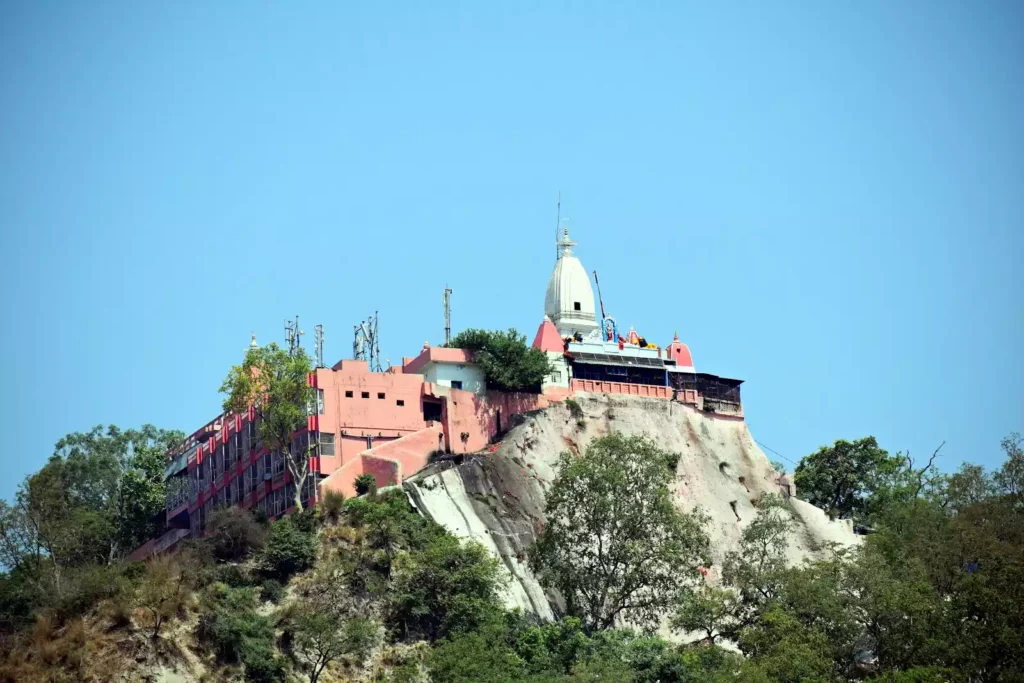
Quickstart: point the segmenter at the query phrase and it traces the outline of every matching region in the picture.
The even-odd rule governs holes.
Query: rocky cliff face
[[[716,562],[708,574],[715,581],[719,563],[727,552],[736,548],[742,530],[756,514],[752,502],[764,492],[786,494],[766,455],[757,447],[744,422],[701,413],[688,406],[664,400],[599,394],[580,394],[576,401],[583,411],[582,419],[573,416],[565,403],[521,417],[520,423],[509,431],[496,450],[464,456],[461,462],[440,463],[411,478],[403,485],[414,505],[425,515],[448,528],[455,535],[479,541],[500,557],[510,576],[505,598],[508,604],[550,619],[558,609],[527,567],[526,551],[542,527],[545,494],[555,477],[560,452],[580,453],[592,439],[614,432],[647,435],[664,449],[681,454],[673,495],[684,510],[700,507],[711,517],[710,532]],[[796,528],[788,551],[791,563],[822,554],[825,543],[856,544],[857,540],[848,521],[830,521],[820,509],[793,497],[791,508]]]

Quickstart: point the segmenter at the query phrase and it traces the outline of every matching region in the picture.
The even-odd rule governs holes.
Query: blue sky
[[[1014,2],[878,2],[713,3],[267,3],[9,2],[0,7],[0,286],[2,290],[0,495],[10,495],[24,475],[42,465],[60,435],[106,422],[128,427],[146,422],[191,431],[219,412],[218,384],[255,332],[260,341],[281,340],[283,319],[300,314],[311,346],[313,324],[325,325],[328,361],[349,356],[352,325],[379,309],[383,353],[394,362],[443,337],[441,298],[446,281],[453,289],[453,327],[517,327],[533,338],[554,256],[555,201],[558,191],[584,266],[598,270],[608,312],[660,344],[678,330],[701,370],[743,378],[747,417],[755,438],[794,460],[835,439],[875,435],[885,447],[925,457],[943,440],[944,469],[966,460],[996,464],[1001,436],[1024,427],[1022,332],[1024,312],[1024,5]]]

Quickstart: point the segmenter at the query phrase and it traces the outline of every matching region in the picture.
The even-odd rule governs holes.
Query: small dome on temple
[[[691,353],[687,345],[679,341],[678,333],[676,333],[671,344],[665,348],[666,357],[675,361],[677,366],[682,369],[688,369],[695,372]]]

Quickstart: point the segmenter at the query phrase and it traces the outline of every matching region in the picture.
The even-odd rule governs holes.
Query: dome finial
[[[561,239],[555,244],[559,249],[559,258],[572,255],[572,247],[578,244],[570,238],[567,225],[564,225]]]
[[[255,332],[251,332],[251,339],[250,348],[253,349],[258,348],[258,344],[257,344]]]

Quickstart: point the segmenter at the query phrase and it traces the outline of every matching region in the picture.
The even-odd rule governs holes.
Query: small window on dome
[[[580,311],[581,309],[581,303],[577,301],[578,302],[574,302],[574,310],[576,311]]]

